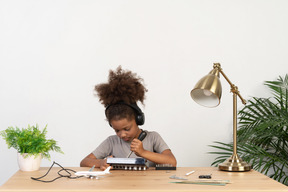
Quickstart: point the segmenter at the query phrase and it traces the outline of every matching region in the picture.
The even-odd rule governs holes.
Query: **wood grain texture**
[[[82,178],[74,179],[62,178],[51,183],[44,183],[32,180],[31,177],[39,177],[43,175],[47,172],[48,168],[42,168],[38,171],[32,172],[26,172],[18,171],[5,183],[0,187],[0,191],[10,192],[25,191],[37,191],[41,192],[50,191],[56,192],[73,191],[73,192],[80,191],[99,191],[110,192],[121,191],[125,192],[129,191],[142,192],[147,191],[152,192],[173,191],[212,192],[221,192],[225,191],[234,192],[283,192],[288,192],[288,187],[256,171],[252,170],[248,172],[228,172],[220,171],[214,167],[177,167],[177,170],[168,170],[170,171],[150,169],[143,171],[135,171],[115,170],[111,170],[111,174],[97,180],[93,179]],[[212,174],[212,179],[230,180],[231,183],[224,186],[203,185],[193,184],[179,184],[171,183],[179,180],[168,179],[172,175],[185,177],[189,180],[196,180],[200,174]],[[58,176],[57,172],[61,169],[56,167],[55,166],[44,180],[50,180]],[[78,168],[70,168],[79,171],[86,171],[90,168],[76,167]],[[188,176],[184,175],[193,170],[196,172]]]

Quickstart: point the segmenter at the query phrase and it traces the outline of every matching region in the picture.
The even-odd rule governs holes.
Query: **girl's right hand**
[[[103,159],[100,161],[100,169],[103,171],[111,165],[109,164],[107,164],[107,158]],[[109,156],[109,158],[112,158],[114,156]],[[111,168],[112,170],[112,167]]]

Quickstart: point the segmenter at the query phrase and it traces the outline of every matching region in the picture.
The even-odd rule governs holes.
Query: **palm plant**
[[[264,85],[266,85],[272,91],[273,97],[267,98],[260,98],[254,97],[248,101],[247,105],[242,108],[239,112],[238,121],[239,119],[237,134],[237,151],[243,160],[252,164],[254,169],[288,186],[288,129],[287,131],[288,123],[288,74],[283,79],[281,76],[275,81],[265,81]],[[213,161],[212,165],[216,166],[224,161],[229,157],[230,157],[233,151],[233,144],[231,143],[215,142],[215,145],[210,146],[219,150],[216,152],[209,152],[212,154],[216,154],[220,155]]]

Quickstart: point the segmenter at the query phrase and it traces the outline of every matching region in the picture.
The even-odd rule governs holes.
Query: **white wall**
[[[52,159],[65,166],[78,166],[81,159],[93,150],[103,139],[114,133],[104,119],[104,108],[93,94],[93,86],[99,83],[106,82],[109,70],[114,69],[119,65],[136,73],[144,78],[148,90],[145,108],[141,106],[146,115],[146,122],[143,129],[154,130],[160,133],[172,149],[178,161],[178,166],[210,166],[215,156],[207,154],[213,148],[207,147],[215,141],[232,141],[232,97],[229,86],[222,77],[223,94],[221,105],[212,109],[201,107],[190,98],[190,91],[198,80],[212,69],[213,62],[220,62],[224,71],[231,81],[238,86],[243,97],[248,99],[252,96],[265,97],[270,95],[263,83],[266,80],[273,80],[287,73],[288,27],[288,1],[284,0],[128,0],[107,0],[103,1],[87,0],[51,0],[47,1],[27,0],[0,0],[0,131],[10,126],[26,127],[38,123],[41,128],[48,124],[48,136],[58,141],[66,155],[51,153]],[[0,139],[0,184],[4,183],[8,178],[18,170],[15,149],[8,149],[3,139]],[[44,160],[41,166],[50,166],[52,162]],[[240,100],[237,107],[242,107]]]

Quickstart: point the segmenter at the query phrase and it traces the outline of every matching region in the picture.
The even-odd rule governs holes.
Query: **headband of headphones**
[[[145,116],[143,112],[141,110],[136,103],[129,104],[124,102],[116,102],[118,103],[108,105],[105,110],[105,114],[107,117],[107,111],[112,105],[116,105],[121,104],[128,106],[134,110],[135,114],[135,120],[137,125],[143,125],[145,121]]]

